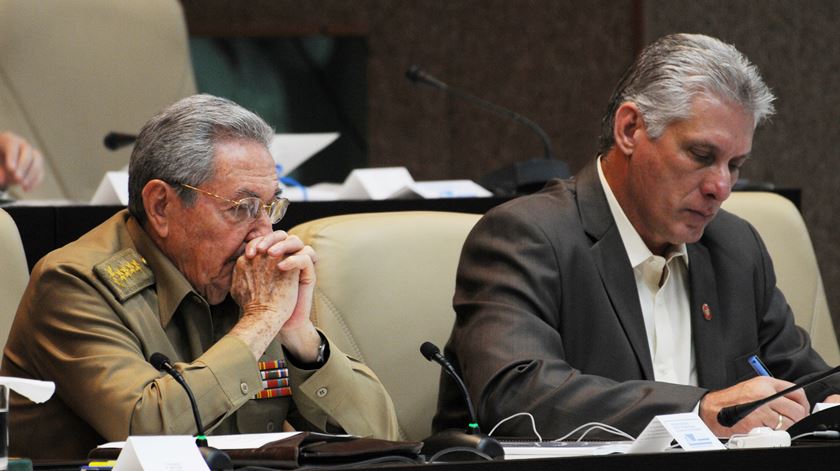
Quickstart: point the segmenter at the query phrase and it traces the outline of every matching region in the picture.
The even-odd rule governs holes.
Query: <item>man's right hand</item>
[[[733,434],[746,433],[754,428],[763,426],[775,429],[786,429],[809,414],[810,406],[803,390],[799,389],[766,404],[756,409],[732,427],[723,427],[717,420],[717,416],[721,408],[747,403],[765,398],[790,387],[793,383],[769,377],[756,377],[725,389],[707,393],[700,401],[699,414],[701,418],[718,437],[727,437]]]
[[[0,189],[5,189],[9,186],[19,184],[25,191],[29,191],[41,182],[44,174],[42,154],[24,139],[10,132],[0,132]]]
[[[231,334],[238,336],[250,347],[255,358],[259,358],[287,321],[295,310],[298,300],[300,270],[281,271],[277,267],[278,259],[266,254],[260,254],[250,258],[243,256],[237,260],[231,287],[231,295],[243,310],[241,318],[231,331]]]

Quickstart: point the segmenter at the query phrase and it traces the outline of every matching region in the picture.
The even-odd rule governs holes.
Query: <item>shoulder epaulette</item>
[[[121,251],[94,267],[94,271],[100,279],[113,293],[119,301],[123,302],[143,289],[154,284],[154,274],[148,266],[146,261],[136,250],[129,248]]]

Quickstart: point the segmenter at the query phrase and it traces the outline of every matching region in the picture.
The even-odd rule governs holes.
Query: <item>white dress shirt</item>
[[[688,257],[685,244],[672,248],[666,257],[656,255],[651,252],[629,220],[616,199],[601,169],[601,159],[599,156],[597,170],[614,220],[633,269],[647,336],[656,381],[698,386],[694,350],[691,333],[688,285]]]

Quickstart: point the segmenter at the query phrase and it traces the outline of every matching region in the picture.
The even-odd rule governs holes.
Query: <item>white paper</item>
[[[55,390],[55,383],[51,381],[43,381],[11,377],[0,377],[0,384],[5,385],[17,393],[26,397],[32,401],[38,403],[42,403],[49,399],[53,394]]]
[[[120,205],[127,206],[128,202],[128,171],[108,171],[104,176],[91,200],[91,204],[100,205]]]
[[[672,441],[676,440],[684,451],[713,450],[727,449],[714,435],[705,423],[695,413],[682,413],[656,416],[647,426],[635,441],[628,453],[652,453],[664,451],[669,448]]]
[[[492,193],[471,180],[442,180],[438,181],[430,181],[414,182],[402,188],[390,196],[390,198],[397,199],[407,199],[418,198],[429,199],[454,198],[491,197]]]
[[[840,405],[840,403],[830,403],[818,402],[820,403],[816,403],[813,409],[812,413],[816,413],[836,406]]]
[[[269,150],[276,163],[282,166],[281,176],[284,176],[291,172],[308,159],[336,140],[339,136],[339,133],[332,133],[285,134],[275,134],[275,135],[269,147]]]
[[[401,189],[415,182],[405,167],[384,167],[380,168],[356,169],[351,172],[345,181],[339,193],[339,199],[378,200],[387,199]]]
[[[301,432],[279,432],[275,433],[236,434],[230,435],[210,435],[206,436],[209,446],[219,449],[225,450],[258,448],[270,442],[293,436]],[[110,442],[99,445],[98,448],[115,448],[120,449],[126,446],[126,441],[119,441],[115,442]]]
[[[502,442],[505,460],[573,456],[589,456],[625,453],[632,445],[633,441],[613,441],[611,442],[544,442],[522,443],[510,443]]]
[[[229,435],[207,436],[209,446],[222,450],[249,449],[258,448],[268,443],[278,440],[284,439],[298,434],[301,432],[280,432],[276,433],[268,433],[246,434]]]
[[[118,458],[113,471],[178,471],[209,470],[195,443],[195,438],[191,436],[181,435],[167,436],[132,436],[128,438]]]

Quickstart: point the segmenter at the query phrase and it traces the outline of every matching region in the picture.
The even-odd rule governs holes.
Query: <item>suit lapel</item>
[[[643,379],[654,380],[653,367],[646,335],[645,326],[632,269],[618,230],[611,215],[606,198],[597,175],[594,161],[576,175],[579,210],[584,229],[594,241],[591,252],[614,311],[635,354],[643,374]],[[619,259],[624,263],[616,263]]]
[[[689,260],[690,309],[692,334],[695,350],[695,355],[699,386],[711,389],[719,389],[726,386],[726,367],[723,353],[723,337],[720,305],[718,297],[714,271],[708,251],[704,245],[697,243],[687,245]]]

